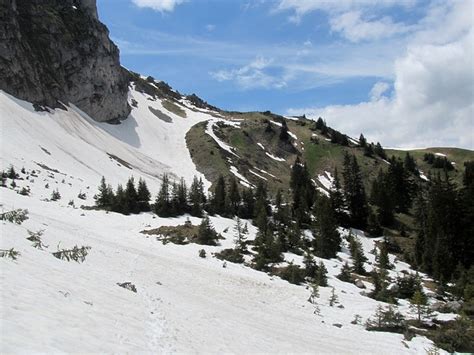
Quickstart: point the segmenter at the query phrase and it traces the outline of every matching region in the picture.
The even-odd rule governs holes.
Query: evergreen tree
[[[203,189],[202,179],[200,180],[194,175],[193,181],[190,188],[189,198],[190,202],[190,212],[193,216],[200,217],[202,216],[202,212],[205,201],[204,188]]]
[[[314,248],[317,255],[324,258],[331,258],[336,257],[337,252],[340,250],[340,244],[341,240],[339,232],[337,230],[336,220],[329,199],[324,196],[321,196],[316,207],[316,222],[313,234],[315,235],[314,244]]]
[[[287,125],[286,120],[283,119],[280,131],[280,135],[279,136],[280,140],[285,141],[285,142],[289,141],[290,136],[288,132],[289,130]]]
[[[131,176],[127,182],[125,192],[125,198],[127,199],[127,203],[129,207],[130,213],[131,213],[135,214],[141,212],[139,211],[138,200],[138,195],[135,187],[134,178],[132,177]]]
[[[334,177],[329,195],[332,209],[338,225],[343,225],[343,226],[347,225],[347,219],[348,217],[346,213],[346,209],[343,192],[341,185],[337,168],[334,168]]]
[[[367,142],[363,134],[361,132],[359,139],[359,146],[363,148],[365,148],[367,146]]]
[[[427,298],[425,294],[420,290],[416,290],[414,294],[410,301],[413,309],[416,311],[418,324],[421,324],[422,319],[427,315],[429,314],[429,309],[427,306]]]
[[[364,229],[367,224],[368,209],[364,185],[363,184],[359,166],[355,156],[350,157],[346,151],[344,158],[344,170],[343,174],[344,182],[344,195],[347,202],[348,208],[350,215],[350,222],[353,227]]]
[[[328,286],[327,279],[327,270],[323,262],[321,261],[318,266],[316,273],[315,281],[319,286],[324,287]]]
[[[382,235],[383,231],[381,226],[379,222],[379,218],[369,209],[369,215],[368,219],[367,230],[368,234],[372,237],[378,237]]]
[[[385,241],[381,243],[380,247],[380,251],[378,257],[378,264],[379,268],[384,269],[390,269],[394,266],[391,265],[388,253],[387,243]]]
[[[150,211],[150,206],[149,202],[151,197],[151,195],[146,184],[145,180],[144,180],[140,178],[138,183],[137,194],[138,203],[139,211],[141,211],[145,212]]]
[[[226,207],[226,189],[224,177],[220,174],[216,183],[213,199],[212,203],[213,211],[214,213],[222,215],[226,215],[227,210]]]
[[[256,249],[257,252],[253,260],[255,269],[267,271],[269,269],[268,265],[271,263],[281,262],[283,259],[281,252],[281,247],[277,240],[275,239],[271,230],[267,229],[266,233],[260,230],[259,230],[255,239]]]
[[[210,220],[208,216],[205,216],[202,220],[198,230],[197,238],[196,240],[198,244],[211,245],[217,245],[218,237],[218,235],[211,224]]]
[[[229,187],[227,195],[228,201],[227,205],[228,205],[229,212],[230,216],[234,216],[238,213],[240,205],[241,198],[240,195],[236,178],[233,175],[230,180]]]
[[[384,150],[379,142],[378,141],[374,149],[374,153],[383,159],[385,159],[386,161],[387,157],[386,154]]]
[[[242,192],[242,203],[239,210],[239,215],[241,218],[248,219],[253,218],[255,213],[254,211],[255,201],[252,189],[250,188],[245,188]]]
[[[234,228],[235,234],[235,247],[239,252],[243,252],[245,249],[246,233],[243,225],[242,222],[239,217],[237,217],[236,222],[236,224]]]
[[[111,208],[112,204],[114,198],[113,191],[110,185],[107,185],[106,182],[105,177],[102,177],[101,180],[100,184],[98,188],[99,193],[95,196],[94,196],[96,203],[96,205],[100,208]]]
[[[338,279],[345,282],[350,282],[352,281],[350,268],[347,262],[345,262],[341,268],[340,274],[338,275],[337,276]]]
[[[316,278],[316,274],[318,267],[315,262],[311,254],[307,251],[305,251],[303,261],[303,263],[305,267],[305,276],[311,279],[315,279]]]
[[[130,214],[130,209],[129,202],[126,195],[124,190],[121,184],[120,183],[117,187],[114,199],[113,200],[112,207],[112,211],[120,213],[127,215]]]
[[[170,187],[169,179],[167,174],[162,174],[162,182],[160,190],[156,198],[154,206],[154,210],[157,215],[161,217],[169,217],[172,215],[171,210]]]
[[[417,175],[419,174],[415,160],[409,153],[410,152],[406,152],[406,154],[404,162],[404,168],[408,171],[412,173]]]

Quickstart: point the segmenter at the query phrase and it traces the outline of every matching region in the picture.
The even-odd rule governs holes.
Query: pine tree
[[[193,181],[191,185],[189,194],[190,206],[190,212],[193,216],[200,217],[202,216],[202,212],[205,199],[204,191],[202,183],[202,180],[198,180],[198,178],[194,175]]]
[[[343,192],[340,181],[337,166],[334,170],[334,177],[331,188],[329,192],[329,197],[331,202],[331,206],[335,216],[336,220],[339,225],[347,225],[347,219],[348,217],[346,213],[346,209]]]
[[[112,211],[120,213],[127,215],[131,213],[130,212],[129,202],[127,198],[124,190],[121,184],[120,183],[117,187],[114,199],[113,200],[112,207]]]
[[[392,265],[391,265],[388,253],[387,243],[385,241],[381,243],[379,256],[378,257],[378,267],[384,269],[390,269],[394,266]]]
[[[236,225],[234,226],[235,236],[235,247],[239,252],[243,252],[245,251],[245,247],[246,235],[247,233],[239,217],[237,217],[236,221]]]
[[[336,304],[338,303],[338,297],[335,292],[335,288],[333,287],[332,286],[331,295],[329,299],[329,305],[332,307]]]
[[[242,203],[239,210],[239,217],[246,219],[250,219],[254,217],[255,212],[254,211],[255,201],[252,189],[250,188],[245,188],[242,192]]]
[[[214,213],[222,215],[226,215],[227,210],[226,207],[226,189],[224,177],[220,174],[216,183],[213,199],[212,203],[213,211]]]
[[[154,210],[157,215],[161,217],[171,217],[171,211],[170,190],[170,186],[169,179],[167,174],[162,174],[162,182],[160,190],[156,198],[154,206]]]
[[[367,141],[362,133],[361,132],[359,139],[359,145],[360,147],[365,148],[367,145]]]
[[[138,202],[138,195],[135,187],[134,178],[130,177],[126,185],[125,194],[128,204],[131,213],[135,214],[140,212]]]
[[[334,258],[339,250],[340,252],[340,244],[341,240],[339,232],[337,230],[337,225],[329,199],[322,195],[316,207],[316,222],[314,230],[314,248],[317,255],[324,258]]]
[[[419,323],[420,325],[423,318],[423,317],[429,314],[429,308],[425,305],[427,305],[427,298],[425,294],[420,290],[416,290],[413,296],[410,301],[411,303],[412,308],[416,311],[418,324]]]
[[[102,177],[101,180],[100,184],[98,188],[99,193],[95,196],[94,196],[96,203],[96,205],[100,208],[111,208],[112,204],[114,198],[113,193],[111,186],[106,184],[106,182],[105,177]]]
[[[379,219],[369,208],[369,213],[367,226],[367,230],[368,234],[372,237],[380,237],[383,233],[383,231],[379,221]]]
[[[227,195],[228,199],[228,203],[227,203],[229,211],[230,216],[234,216],[238,214],[241,199],[240,195],[236,178],[232,176],[230,180],[229,187]]]
[[[150,205],[149,203],[151,196],[145,181],[141,178],[140,178],[138,183],[137,194],[138,207],[140,212],[146,212],[150,211]]]
[[[347,262],[345,262],[341,268],[339,275],[337,275],[337,278],[342,281],[346,282],[350,282],[352,281],[350,268]]]
[[[374,153],[383,159],[387,159],[387,158],[386,154],[384,150],[379,142],[378,141],[374,149]]]
[[[307,251],[305,251],[303,259],[303,263],[305,267],[305,276],[311,279],[315,279],[318,267],[311,254]]]
[[[183,214],[189,211],[188,198],[188,192],[186,184],[184,178],[181,177],[179,184],[177,186],[177,199],[176,197],[178,214]]]
[[[328,285],[327,280],[327,270],[323,262],[321,260],[317,268],[315,280],[319,286],[324,287]]]
[[[212,225],[208,216],[205,216],[202,220],[198,230],[197,238],[196,240],[198,244],[211,245],[217,245],[218,237],[218,236]]]
[[[359,166],[355,156],[350,157],[346,151],[344,158],[344,169],[343,173],[344,183],[344,195],[350,215],[350,221],[352,226],[357,228],[364,229],[367,223],[368,211],[367,200]]]
[[[283,119],[280,131],[280,135],[279,136],[280,140],[287,142],[289,140],[290,136],[288,132],[289,131],[288,128],[286,121],[286,120]]]

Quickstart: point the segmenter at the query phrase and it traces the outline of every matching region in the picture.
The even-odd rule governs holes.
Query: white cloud
[[[407,33],[413,28],[401,23],[394,23],[390,17],[385,16],[377,20],[367,20],[363,19],[362,11],[349,11],[333,17],[330,20],[331,31],[340,32],[342,36],[353,42],[358,42],[364,40],[376,40],[393,36],[393,35]]]
[[[216,26],[213,24],[207,24],[205,27],[208,32],[211,32],[215,30]]]
[[[299,109],[288,109],[289,114],[307,113],[316,117],[322,116],[334,127],[353,136],[357,136],[362,131],[369,140],[379,141],[388,146],[411,147],[444,145],[474,148],[474,75],[473,67],[474,57],[473,51],[474,31],[471,25],[471,30],[465,35],[452,42],[443,45],[433,44],[415,45],[410,47],[406,55],[398,60],[395,65],[396,76],[393,96],[389,98],[382,95],[390,87],[385,83],[377,83],[371,90],[371,101],[352,105],[336,105],[319,108]]]
[[[132,0],[133,3],[137,6],[143,8],[150,8],[156,11],[165,12],[172,12],[176,6],[181,4],[185,2],[187,0]]]
[[[257,56],[251,63],[239,68],[227,70],[220,70],[215,72],[211,72],[210,75],[215,79],[219,81],[234,81],[240,88],[244,89],[267,88],[281,88],[287,85],[284,79],[274,75],[272,75],[264,71],[271,65],[272,61],[261,56]]]
[[[396,6],[409,7],[413,6],[416,2],[416,0],[347,0],[343,1],[331,0],[280,0],[274,11],[291,11],[294,13],[289,18],[290,21],[298,23],[304,15],[314,11],[323,11],[332,14],[339,14],[344,12],[370,8],[372,9],[377,8],[384,8]]]
[[[358,42],[366,40],[377,40],[408,32],[413,30],[413,26],[398,22],[394,22],[391,17],[384,15],[376,16],[377,10],[393,7],[403,7],[407,8],[411,7],[415,4],[416,0],[407,0],[403,1],[391,0],[356,0],[338,1],[316,0],[280,0],[274,11],[289,11],[293,13],[288,17],[291,22],[299,23],[304,15],[314,11],[321,11],[327,13],[329,20],[329,24],[332,31],[340,34],[351,42]]]
[[[390,85],[388,83],[384,82],[377,82],[372,88],[369,95],[371,100],[372,101],[376,101],[381,99],[384,93],[385,93],[390,89]]]

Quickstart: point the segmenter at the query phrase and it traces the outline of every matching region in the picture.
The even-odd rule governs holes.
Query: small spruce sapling
[[[33,242],[32,246],[38,249],[43,250],[44,248],[48,248],[48,246],[44,244],[42,240],[41,239],[42,234],[43,236],[44,230],[40,230],[36,232],[33,232],[29,230],[27,230],[29,237],[27,238],[26,239],[32,242]]]
[[[9,258],[13,260],[17,260],[17,258],[20,254],[21,253],[17,251],[12,248],[10,249],[0,249],[0,257],[2,257]]]
[[[332,286],[331,295],[329,299],[329,304],[332,308],[335,304],[339,303],[338,298],[338,297],[335,292],[335,288],[333,287]]]

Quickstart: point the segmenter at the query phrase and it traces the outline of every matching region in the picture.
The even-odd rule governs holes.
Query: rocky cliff
[[[130,111],[127,101],[128,83],[128,72],[119,64],[119,50],[109,38],[107,28],[98,20],[95,0],[1,0],[0,8],[0,89],[17,97],[42,105],[53,107],[61,106],[59,102],[73,103],[97,121],[110,121],[126,117]]]

